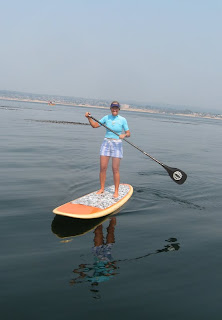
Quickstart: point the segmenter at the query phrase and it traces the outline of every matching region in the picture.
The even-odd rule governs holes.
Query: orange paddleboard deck
[[[61,215],[75,218],[84,219],[88,219],[99,218],[105,216],[114,212],[124,205],[129,199],[133,193],[133,187],[128,184],[120,184],[119,189],[119,198],[113,198],[114,190],[114,185],[105,188],[104,193],[100,194],[96,194],[97,191],[88,194],[72,201],[64,204],[54,209],[53,212],[58,215]]]

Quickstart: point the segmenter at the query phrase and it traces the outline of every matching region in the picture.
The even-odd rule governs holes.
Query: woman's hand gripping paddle
[[[135,148],[147,156],[154,161],[161,165],[168,173],[172,180],[178,184],[182,184],[186,181],[187,177],[186,173],[181,170],[177,168],[172,168],[162,163],[147,153],[131,142],[124,138],[121,140],[123,140],[128,143]],[[105,125],[103,124],[95,118],[90,115],[89,117],[104,127],[118,136],[119,136],[116,132],[109,128]]]

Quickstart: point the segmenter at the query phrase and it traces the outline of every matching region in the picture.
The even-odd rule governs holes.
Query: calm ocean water
[[[185,184],[180,186],[173,182],[163,168],[129,145],[124,143],[124,158],[121,164],[121,181],[133,185],[135,194],[119,213],[104,220],[82,221],[56,218],[52,211],[57,206],[99,188],[99,148],[104,136],[104,128],[93,129],[89,126],[54,123],[52,121],[67,121],[87,123],[84,114],[88,109],[79,107],[55,106],[31,103],[6,101],[0,100],[0,113],[1,155],[0,159],[1,181],[1,202],[0,223],[1,245],[0,265],[1,289],[1,319],[63,319],[67,318],[96,319],[100,318],[111,319],[144,319],[221,319],[221,296],[222,278],[221,274],[222,254],[221,248],[222,238],[221,192],[222,188],[221,145],[222,121],[127,112],[120,113],[127,118],[132,135],[131,141],[165,164],[182,169],[189,175]],[[107,112],[103,109],[89,109],[95,118],[102,118]],[[106,185],[112,185],[112,174],[109,166]],[[103,251],[97,242],[104,237]]]

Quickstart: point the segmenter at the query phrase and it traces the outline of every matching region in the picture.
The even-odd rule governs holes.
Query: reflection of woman
[[[111,278],[116,274],[114,271],[117,267],[115,266],[115,262],[112,257],[111,252],[112,247],[115,242],[114,232],[116,223],[116,218],[112,217],[110,221],[109,225],[107,229],[107,234],[106,241],[104,244],[103,229],[102,224],[97,227],[94,232],[95,235],[94,240],[93,254],[94,256],[94,262],[92,267],[86,264],[80,264],[78,269],[75,269],[72,271],[80,276],[78,278],[74,279],[70,282],[71,284],[80,283],[83,281],[87,281],[93,284],[97,284],[100,282],[108,281]],[[89,273],[92,272],[92,274]]]
[[[93,298],[98,299],[100,298],[99,283],[107,281],[114,277],[117,273],[115,270],[120,268],[116,265],[122,262],[136,261],[147,257],[153,255],[166,252],[176,251],[180,249],[180,244],[178,243],[176,238],[170,238],[164,241],[169,242],[161,249],[156,250],[153,252],[134,258],[123,259],[114,261],[112,257],[111,252],[112,247],[115,242],[115,238],[114,234],[116,222],[116,218],[112,217],[108,226],[107,231],[106,241],[104,241],[103,230],[102,224],[97,227],[94,232],[94,246],[92,249],[94,257],[94,261],[93,265],[83,263],[79,265],[78,269],[74,269],[73,272],[78,276],[70,281],[71,286],[78,283],[90,283],[91,291],[93,295]]]
[[[94,234],[95,232],[93,253],[95,258],[95,263],[99,269],[97,270],[99,274],[98,275],[100,274],[102,269],[104,272],[103,276],[107,277],[112,276],[113,270],[115,267],[114,263],[112,263],[113,257],[112,259],[111,250],[114,243],[115,243],[114,230],[116,223],[116,219],[114,216],[110,221],[107,231],[106,243],[104,243],[103,232],[102,228],[103,228],[102,224],[95,229]],[[107,280],[109,279],[104,279]]]
[[[112,166],[114,182],[115,187],[114,198],[118,198],[118,190],[120,182],[120,176],[119,171],[120,161],[123,156],[122,139],[126,137],[130,137],[130,133],[127,122],[125,118],[119,115],[120,105],[117,101],[113,101],[110,106],[111,114],[104,117],[100,120],[101,123],[106,125],[109,128],[118,133],[119,137],[107,129],[105,137],[100,150],[100,183],[101,187],[97,194],[99,194],[104,192],[106,177],[106,172],[108,165],[110,157],[112,157]],[[86,112],[85,116],[87,117],[92,127],[97,129],[101,125],[94,121],[90,117],[90,113]],[[122,133],[123,129],[125,133]]]

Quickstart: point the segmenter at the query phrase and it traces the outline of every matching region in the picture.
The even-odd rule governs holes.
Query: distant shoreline
[[[216,120],[222,120],[222,117],[206,115],[204,115],[197,113],[188,114],[182,113],[174,113],[161,111],[157,110],[147,109],[133,108],[128,105],[121,105],[121,110],[132,112],[137,112],[155,114],[171,115],[176,116],[180,116],[196,118],[200,118]],[[32,103],[39,103],[46,104],[50,106],[50,102],[45,100],[32,99],[3,97],[0,96],[0,100],[9,101],[27,102]],[[77,107],[92,108],[107,109],[107,107],[87,104],[80,104],[61,102],[53,102],[53,106],[60,105]]]

